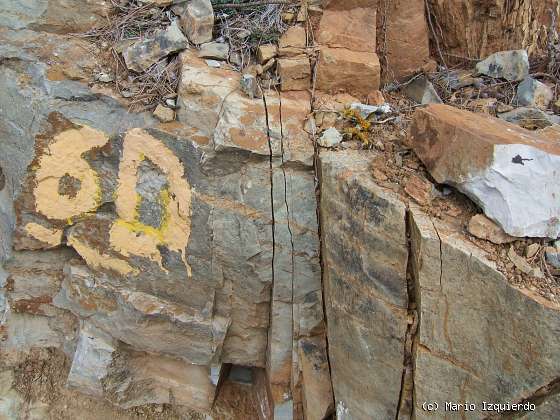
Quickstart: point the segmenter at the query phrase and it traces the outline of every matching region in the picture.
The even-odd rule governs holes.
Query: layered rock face
[[[147,114],[130,114],[119,102],[80,83],[81,74],[96,65],[93,56],[83,54],[86,43],[60,35],[4,31],[2,75],[4,121],[1,163],[4,182],[2,206],[3,259],[12,255],[2,279],[3,351],[16,358],[18,351],[38,346],[62,348],[73,361],[67,385],[89,395],[106,398],[124,409],[150,403],[182,405],[204,411],[211,409],[224,363],[267,368],[266,400],[273,412],[300,413],[315,418],[324,418],[333,407],[326,348],[319,260],[319,245],[313,170],[313,146],[302,126],[311,102],[306,92],[266,93],[264,99],[248,99],[239,89],[240,73],[210,68],[194,54],[186,52],[179,93],[179,125],[159,125]],[[29,272],[38,270],[41,257],[49,276],[28,279]],[[45,45],[60,52],[60,59],[46,63]]]

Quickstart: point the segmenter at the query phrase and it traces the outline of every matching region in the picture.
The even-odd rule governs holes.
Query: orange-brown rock
[[[385,28],[379,28],[379,35],[378,50],[384,54],[384,81],[401,80],[420,70],[430,62],[429,35],[427,21],[425,14],[425,0],[379,0],[379,13],[384,13]]]
[[[527,49],[530,55],[546,52],[546,44],[551,28],[551,9],[555,10],[558,6],[556,0],[519,0],[514,2],[510,1],[488,0],[482,2],[478,0],[429,0],[428,2],[432,15],[432,20],[437,23],[438,40],[444,52],[456,56],[481,59],[492,53],[503,50],[522,49]],[[457,57],[445,55],[446,59],[450,61]]]
[[[380,83],[380,65],[378,57],[375,53],[358,52],[342,48],[333,48],[323,47],[320,51],[317,73],[317,89],[329,93],[334,94],[344,92],[348,93],[360,99],[379,89]]]
[[[356,51],[374,52],[376,47],[376,11],[377,0],[352,1],[342,0],[332,0],[328,4],[323,13],[318,34],[318,42],[323,45],[339,48],[345,48]]]
[[[309,58],[305,55],[298,55],[300,56],[282,58],[278,60],[278,71],[281,81],[281,91],[300,90],[304,90],[310,87],[311,68]]]

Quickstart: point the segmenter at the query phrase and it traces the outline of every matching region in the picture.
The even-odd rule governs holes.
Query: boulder
[[[531,77],[527,77],[519,85],[517,89],[516,99],[519,105],[540,108],[538,109],[546,110],[554,97],[553,91],[545,84]]]
[[[305,90],[310,88],[311,84],[311,68],[309,58],[305,55],[300,55],[298,56],[278,59],[277,70],[281,83],[281,91],[300,90]]]
[[[318,90],[331,94],[335,94],[343,92],[348,93],[360,99],[367,97],[367,95],[379,90],[380,82],[380,65],[379,60],[376,54],[372,52],[358,52],[340,48],[335,48],[321,47],[320,54],[317,66],[317,79],[316,86]]]
[[[511,51],[503,51],[492,54],[484,60],[477,63],[476,68],[477,73],[480,74],[495,78],[501,78],[511,82],[520,81],[526,78],[529,72],[529,61],[527,51],[523,50],[513,50]]]
[[[278,42],[278,46],[279,50],[287,49],[292,48],[304,49],[307,44],[307,37],[305,28],[302,26],[291,26],[280,38]]]
[[[86,32],[94,27],[105,25],[111,10],[110,3],[104,0],[32,0],[24,2],[11,0],[6,0],[0,6],[0,26],[13,30],[29,29],[60,34]]]
[[[478,419],[488,418],[489,412],[483,410],[479,402],[508,403],[532,400],[541,388],[557,381],[560,355],[554,351],[560,339],[555,332],[560,324],[560,308],[557,304],[547,301],[526,289],[519,289],[509,283],[483,251],[464,239],[460,232],[448,225],[428,216],[415,207],[411,207],[410,217],[412,252],[411,266],[420,319],[414,352],[415,366],[414,380],[415,410],[419,419],[435,418],[444,419],[449,415],[440,409],[448,402],[476,402],[476,408],[467,418]],[[421,407],[425,401],[436,402],[440,408],[437,412],[426,412]],[[544,393],[541,403],[553,397]]]
[[[444,105],[431,105],[415,112],[411,129],[410,140],[414,150],[436,181],[454,186],[475,201],[489,218],[496,222],[507,234],[518,237],[548,237],[555,238],[560,235],[560,207],[556,198],[560,195],[560,174],[557,169],[560,162],[560,140],[555,141],[483,114],[475,114]]]
[[[405,217],[406,207],[397,194],[380,188],[368,175],[371,156],[361,151],[328,152],[323,150],[320,155],[322,250],[324,269],[323,275],[327,321],[330,366],[338,418],[375,419],[396,418],[404,366],[408,299],[406,274],[408,255]]]
[[[139,41],[126,48],[123,52],[123,57],[128,68],[137,72],[143,72],[163,58],[172,53],[185,49],[188,44],[187,38],[182,33],[176,21],[174,21],[167,29],[156,32],[153,37]]]
[[[185,9],[181,17],[181,25],[190,42],[197,45],[212,41],[213,35],[212,35],[214,23],[214,13],[211,1],[209,0],[190,0],[187,4]]]

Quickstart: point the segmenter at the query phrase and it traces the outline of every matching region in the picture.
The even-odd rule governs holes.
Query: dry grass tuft
[[[124,48],[129,44],[140,39],[153,35],[156,31],[166,28],[174,19],[173,13],[167,8],[162,8],[135,0],[110,0],[113,7],[113,13],[108,17],[107,24],[79,36],[93,39],[103,49],[109,50],[109,63],[114,80],[114,85],[117,91],[124,97],[130,99],[130,107],[132,111],[142,111],[154,109],[158,103],[164,103],[166,99],[174,98],[178,87],[180,72],[180,63],[176,54],[164,58],[142,73],[136,73],[127,69],[121,54]]]
[[[219,37],[223,39],[230,44],[230,52],[239,54],[241,61],[240,69],[246,67],[249,63],[251,55],[255,53],[256,49],[259,45],[276,42],[283,32],[289,27],[282,19],[282,12],[289,10],[289,6],[278,4],[271,4],[250,9],[230,9],[216,10],[216,31]]]

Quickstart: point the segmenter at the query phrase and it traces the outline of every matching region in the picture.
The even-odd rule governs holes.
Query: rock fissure
[[[408,315],[408,324],[405,336],[404,345],[404,349],[403,370],[401,382],[401,388],[396,413],[395,420],[407,419],[412,417],[414,408],[414,367],[415,363],[414,356],[414,349],[419,326],[419,312],[418,303],[416,297],[416,287],[418,287],[417,281],[414,277],[414,271],[412,266],[413,258],[412,233],[410,223],[410,211],[408,208],[405,217],[405,223],[408,253],[406,274],[407,282],[407,293],[408,301],[407,305]]]

